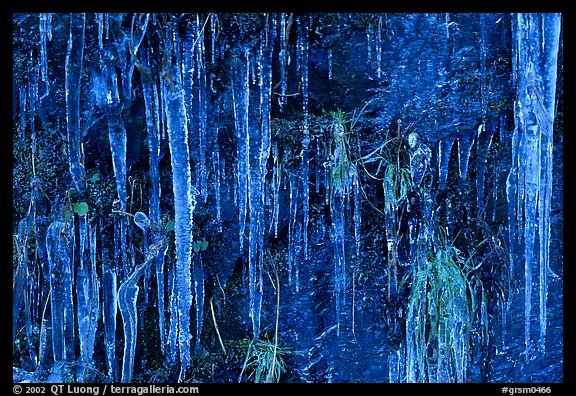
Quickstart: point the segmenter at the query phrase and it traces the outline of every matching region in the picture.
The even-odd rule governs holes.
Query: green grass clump
[[[472,327],[478,306],[476,296],[481,294],[481,321],[487,325],[485,295],[482,284],[474,272],[479,266],[474,267],[470,265],[474,257],[465,259],[461,251],[441,237],[435,250],[430,254],[425,268],[414,268],[414,276],[408,304],[408,312],[406,325],[407,341],[407,378],[409,382],[464,382],[466,377]]]
[[[247,351],[240,376],[240,381],[246,374],[246,379],[258,383],[279,383],[281,374],[286,371],[286,365],[283,357],[289,354],[298,354],[267,340],[253,340],[248,344]]]

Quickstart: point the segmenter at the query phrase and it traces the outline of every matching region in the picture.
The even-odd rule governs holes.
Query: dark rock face
[[[157,273],[152,269],[140,278],[137,298],[138,326],[134,381],[164,382],[182,379],[178,316],[189,315],[193,349],[184,379],[211,382],[255,381],[256,366],[247,366],[252,341],[268,341],[283,360],[282,382],[407,382],[414,373],[424,381],[454,381],[464,372],[466,382],[563,382],[562,346],[563,326],[563,91],[559,83],[554,140],[546,351],[524,362],[524,266],[510,266],[510,255],[522,255],[509,247],[507,187],[514,133],[513,22],[509,14],[317,14],[103,15],[87,14],[80,95],[83,161],[86,171],[87,191],[75,192],[68,168],[66,147],[65,66],[70,17],[60,14],[49,17],[51,39],[40,26],[46,15],[14,16],[14,226],[26,217],[31,200],[38,217],[74,222],[80,214],[73,205],[84,201],[89,207],[88,220],[99,232],[93,258],[99,267],[93,276],[102,279],[105,265],[115,269],[119,287],[134,267],[148,259],[148,248],[162,235],[169,241],[164,254],[164,306],[158,309]],[[430,263],[438,252],[449,244],[465,259],[459,265],[468,280],[471,320],[464,367],[457,366],[457,354],[444,356],[446,367],[441,367],[443,348],[427,345],[425,367],[409,372],[414,349],[409,308],[414,301],[420,260]],[[174,291],[177,258],[174,231],[174,184],[166,117],[177,113],[186,122],[193,189],[198,192],[191,223],[191,312],[176,312],[180,296]],[[27,256],[14,255],[14,272],[26,269],[38,283],[26,287],[27,296],[14,320],[17,331],[13,366],[37,373],[39,381],[64,363],[33,357],[44,349],[41,340],[42,314],[27,301],[44,304],[50,287],[29,248]],[[112,44],[125,50],[126,62],[116,64],[103,92],[111,96],[129,80],[132,92],[118,105],[95,106],[98,90],[92,69],[100,67],[98,54]],[[109,133],[111,113],[126,131],[126,213],[120,214]],[[112,331],[99,317],[94,355],[91,362],[75,361],[76,366],[91,368],[80,377],[99,382],[118,378],[108,371],[104,332]],[[144,232],[129,217],[139,211],[151,216],[153,183],[160,185],[159,207],[161,223]],[[434,292],[430,287],[420,324],[426,337],[433,337]],[[51,211],[27,191],[32,176],[39,178],[52,205]],[[158,139],[158,180],[152,180],[150,138]],[[415,132],[429,157],[414,156],[407,137]],[[167,91],[181,96],[182,110],[166,107]],[[43,252],[45,243],[36,227],[26,237]],[[157,103],[147,109],[143,95],[148,83]],[[257,176],[263,203],[249,194]],[[531,317],[534,341],[538,338],[539,317]],[[411,161],[421,161],[417,186]],[[123,352],[121,330],[112,348]],[[75,245],[80,249],[81,230],[75,224]],[[48,57],[46,78],[42,77],[42,56]],[[162,313],[166,320],[164,333],[158,333]],[[534,291],[532,305],[538,312],[538,294]],[[342,229],[337,226],[336,215],[343,216]],[[167,70],[183,73],[174,79]],[[20,231],[19,244],[27,242]]]

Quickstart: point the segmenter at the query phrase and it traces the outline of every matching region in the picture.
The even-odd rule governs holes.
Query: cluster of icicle
[[[43,231],[40,226],[34,233],[43,265],[40,270],[49,286],[50,302],[41,314],[35,306],[41,305],[38,281],[23,284],[22,279],[39,279],[28,275],[26,240],[42,214],[37,212],[36,199],[32,199],[29,214],[18,227],[19,260],[14,292],[25,295],[26,332],[31,336],[38,318],[42,314],[40,353],[30,348],[30,358],[40,367],[59,361],[74,361],[74,337],[80,337],[80,361],[85,368],[78,380],[82,380],[92,365],[96,330],[103,321],[108,379],[114,381],[132,382],[139,313],[136,305],[141,277],[147,283],[153,267],[157,283],[158,329],[162,352],[172,364],[180,364],[179,381],[184,381],[191,362],[192,339],[199,347],[204,305],[204,276],[201,262],[192,255],[192,232],[196,203],[214,193],[215,218],[221,230],[220,188],[227,162],[219,155],[218,128],[209,127],[207,105],[213,77],[206,72],[206,61],[215,62],[219,51],[215,48],[218,18],[215,14],[190,20],[183,32],[177,29],[177,16],[162,27],[163,57],[161,75],[153,78],[149,70],[156,50],[146,42],[147,30],[155,23],[153,14],[133,15],[130,20],[131,32],[125,32],[124,14],[71,14],[65,70],[67,131],[70,176],[80,195],[86,192],[86,172],[83,165],[83,138],[89,126],[81,126],[81,68],[90,64],[90,83],[96,108],[105,115],[117,189],[116,212],[127,213],[127,140],[121,105],[132,101],[134,69],[138,69],[145,105],[149,155],[150,198],[148,215],[134,216],[135,224],[143,230],[146,261],[136,265],[134,247],[129,240],[131,222],[128,216],[115,216],[113,223],[114,243],[112,255],[107,247],[101,246],[101,257],[97,258],[98,224],[83,215],[71,221],[58,217]],[[248,247],[249,314],[255,340],[259,336],[263,289],[264,241],[268,226],[278,235],[280,188],[289,184],[289,282],[299,291],[299,264],[309,258],[309,174],[315,171],[316,193],[323,184],[329,203],[328,172],[318,159],[342,156],[337,147],[324,153],[319,141],[314,142],[308,131],[308,18],[298,18],[296,70],[300,75],[303,123],[299,173],[284,178],[279,149],[273,142],[271,128],[272,67],[274,47],[279,41],[280,109],[286,104],[288,69],[291,59],[287,41],[293,17],[282,14],[268,16],[261,34],[231,62],[231,94],[237,150],[233,196],[238,209],[240,250]],[[515,114],[516,127],[512,140],[513,166],[507,179],[511,265],[517,260],[515,247],[524,246],[526,314],[526,356],[529,357],[532,279],[532,265],[537,228],[540,251],[540,348],[544,350],[550,225],[552,130],[556,65],[552,63],[558,52],[559,15],[518,16],[515,35],[515,64],[519,94]],[[338,330],[346,292],[345,218],[352,217],[356,239],[356,255],[360,254],[361,200],[357,174],[350,194],[337,191],[330,203],[334,252],[334,294]],[[52,37],[50,14],[39,14],[39,64],[30,70],[27,86],[19,91],[22,129],[33,117],[37,102],[50,96],[47,43]],[[176,260],[172,271],[165,271],[166,252],[160,214],[160,141],[168,138],[173,178]],[[466,180],[472,147],[476,141],[476,151],[487,154],[494,133],[481,124],[478,130],[439,142],[438,165],[440,187],[446,184],[451,147],[458,140],[460,177]],[[98,49],[88,63],[84,58],[86,24],[93,18],[96,24]],[[382,53],[381,16],[378,31],[368,30],[368,59],[376,55],[379,75]],[[405,349],[397,350],[389,357],[390,380],[407,380],[403,364]],[[476,170],[477,208],[484,209],[484,183],[487,155],[480,155]],[[125,333],[121,371],[116,354],[116,316],[119,309]],[[410,224],[410,246],[420,245],[428,236],[426,224]],[[423,170],[414,164],[411,178],[421,181]],[[482,37],[481,68],[485,75],[486,47]],[[273,157],[272,183],[267,183],[269,157]],[[206,52],[204,34],[210,32],[212,49]],[[192,332],[190,313],[195,307],[196,329]],[[40,196],[39,183],[32,183],[33,197]],[[332,53],[328,51],[329,79],[332,75]],[[485,112],[485,76],[482,85],[482,107]],[[348,201],[353,202],[354,214],[347,215]],[[102,260],[101,279],[96,271],[97,261]],[[430,158],[429,149],[423,145],[424,158]],[[35,139],[34,122],[29,123],[30,132]],[[198,161],[191,168],[190,157]],[[537,48],[528,44],[543,43]]]
[[[544,354],[546,340],[548,279],[553,273],[549,267],[551,230],[550,219],[552,188],[552,167],[553,137],[561,14],[519,14],[514,16],[513,25],[513,60],[514,76],[518,94],[514,106],[515,127],[512,138],[512,164],[507,180],[508,217],[510,252],[510,269],[512,273],[517,263],[524,266],[524,323],[525,359],[527,363],[535,357],[531,327],[533,298],[532,291],[538,285],[539,326],[538,351]],[[533,275],[537,271],[538,282],[533,282]]]
[[[90,125],[81,125],[81,74],[84,67],[89,66],[90,87],[95,106],[93,118],[106,120],[117,194],[114,204],[113,247],[101,246],[101,257],[97,257],[98,222],[84,214],[69,219],[57,218],[36,242],[47,250],[43,273],[49,284],[50,305],[44,310],[40,351],[45,361],[40,363],[33,345],[29,351],[38,368],[48,369],[54,362],[75,360],[75,338],[79,337],[83,369],[79,381],[94,367],[93,357],[96,329],[103,322],[108,379],[112,381],[133,381],[139,314],[137,304],[140,280],[149,281],[151,267],[155,270],[157,285],[158,328],[162,351],[168,362],[180,366],[179,381],[184,381],[191,362],[192,339],[199,347],[204,307],[204,277],[201,260],[192,256],[193,215],[198,200],[206,201],[212,192],[215,196],[215,216],[221,230],[220,187],[226,163],[219,155],[218,128],[208,128],[207,100],[213,77],[206,74],[206,61],[215,62],[218,52],[215,47],[218,18],[215,14],[191,19],[183,33],[177,29],[178,17],[173,15],[162,28],[163,54],[161,75],[154,78],[150,72],[155,50],[145,39],[151,25],[158,29],[154,14],[130,15],[130,32],[125,30],[127,16],[120,14],[71,14],[65,65],[66,117],[70,177],[81,197],[87,190],[82,141]],[[259,337],[263,282],[264,238],[269,223],[278,234],[279,190],[283,182],[278,150],[271,137],[272,54],[278,36],[283,49],[280,53],[282,104],[286,101],[287,69],[291,62],[287,38],[292,20],[285,13],[267,17],[263,32],[231,62],[231,91],[237,149],[234,196],[238,208],[240,249],[248,248],[249,314],[255,339]],[[148,139],[150,188],[148,213],[129,214],[127,192],[127,133],[122,109],[133,100],[134,70],[139,72],[145,107]],[[47,43],[52,37],[51,14],[39,14],[40,43],[39,50],[40,65],[29,74],[28,89],[19,91],[22,130],[33,116],[24,114],[36,110],[39,86],[45,89],[42,99],[50,94]],[[173,179],[175,256],[174,271],[166,271],[166,251],[160,213],[160,141],[168,138]],[[290,237],[292,254],[307,253],[309,181],[290,177],[291,206],[303,200],[305,216],[297,222],[291,218]],[[308,65],[307,18],[301,18],[298,34],[298,69],[302,76],[303,122],[307,130]],[[142,229],[146,261],[137,265],[130,231],[135,225]],[[98,48],[87,61],[84,54],[87,26],[93,19],[96,25]],[[116,353],[117,315],[119,311],[123,322],[124,350],[120,366]],[[33,213],[20,223],[18,235],[19,246],[24,246],[34,217]],[[302,145],[302,169],[306,179],[309,172],[309,137]],[[26,277],[28,251],[20,252],[18,286]],[[270,192],[266,182],[268,157],[274,156],[274,183]],[[39,297],[37,289],[17,287],[18,293]],[[212,34],[208,61],[204,41],[206,31]],[[33,332],[34,315],[27,313],[27,332]],[[190,313],[195,307],[197,329],[192,333]],[[298,290],[298,264],[293,271],[296,285]],[[101,277],[96,270],[97,263],[102,260]],[[34,309],[27,296],[27,310]],[[303,249],[298,243],[301,237],[304,241]],[[192,169],[191,158],[198,160]],[[81,263],[75,271],[75,261]],[[169,301],[165,301],[166,286]]]

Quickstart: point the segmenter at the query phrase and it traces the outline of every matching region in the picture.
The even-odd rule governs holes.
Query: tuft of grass
[[[407,364],[408,382],[464,382],[466,378],[468,360],[470,353],[470,342],[473,322],[478,306],[477,296],[480,296],[480,311],[481,321],[484,325],[481,331],[488,333],[487,323],[486,294],[479,278],[474,272],[480,266],[471,266],[473,256],[465,260],[461,251],[446,241],[445,233],[439,232],[436,249],[430,253],[426,268],[414,268],[413,282],[408,304],[408,313],[406,322],[407,346]]]
[[[247,380],[250,380],[256,383],[279,383],[281,374],[286,371],[286,364],[283,357],[290,354],[299,354],[299,352],[295,352],[279,346],[275,343],[269,341],[265,339],[251,340],[248,345],[246,355],[239,378],[240,383],[245,374]]]

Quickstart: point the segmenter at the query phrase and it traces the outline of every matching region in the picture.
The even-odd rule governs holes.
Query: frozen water
[[[80,360],[85,368],[94,365],[92,361],[93,357],[96,332],[100,310],[99,303],[99,284],[96,271],[96,263],[95,230],[91,230],[85,215],[78,217],[79,241],[79,265],[76,271],[77,320],[80,345]],[[82,381],[86,371],[84,370],[81,377]]]
[[[451,150],[454,143],[454,138],[449,137],[449,138],[442,139],[439,143],[438,153],[439,161],[439,189],[443,189],[446,185],[447,181],[449,163]]]
[[[304,136],[302,140],[302,148],[301,152],[302,164],[301,172],[302,182],[302,198],[303,228],[302,232],[303,240],[304,260],[308,260],[308,234],[309,212],[309,150],[310,138],[308,130],[304,129]]]
[[[116,337],[117,297],[117,273],[115,267],[109,257],[109,253],[107,248],[102,248],[102,312],[104,328],[104,340],[106,352],[106,357],[108,373],[108,378],[112,381],[116,381],[116,366]]]
[[[70,33],[69,37],[65,63],[66,110],[70,172],[73,181],[79,193],[84,193],[86,187],[85,174],[81,144],[80,106],[81,74],[83,60],[84,42],[84,28],[85,18],[84,14],[71,14],[70,21]]]
[[[163,92],[164,104],[167,117],[167,122],[173,179],[176,251],[176,265],[174,285],[174,292],[176,296],[178,321],[178,347],[181,369],[179,381],[183,381],[186,370],[190,363],[190,312],[192,305],[192,287],[190,270],[191,250],[191,230],[197,192],[192,186],[188,140],[188,127],[187,116],[182,93],[180,74],[175,66],[165,72],[171,75],[172,86],[166,78],[163,82]],[[174,90],[174,86],[180,88]]]
[[[74,308],[72,287],[74,282],[73,257],[73,244],[74,238],[72,225],[68,222],[55,221],[49,226],[46,237],[46,242],[50,271],[52,327],[52,337],[54,361],[64,360],[71,361],[75,359],[74,346],[75,334],[74,319]]]
[[[472,131],[458,137],[458,153],[460,178],[466,181],[468,171],[470,156],[472,147],[474,143],[474,132]]]
[[[509,206],[511,257],[513,256],[513,241],[518,247],[522,238],[524,243],[524,324],[525,358],[528,363],[531,358],[532,332],[531,334],[533,277],[536,262],[539,266],[538,274],[539,294],[539,325],[540,335],[538,343],[540,352],[545,352],[546,323],[547,319],[547,285],[549,272],[550,214],[552,180],[551,173],[553,120],[555,112],[555,101],[557,66],[560,30],[560,14],[517,14],[515,18],[514,68],[517,73],[518,94],[514,112],[516,128],[512,140],[512,166],[507,181],[507,194]],[[512,222],[515,213],[518,234]],[[539,244],[539,256],[535,252],[537,239]],[[542,47],[534,46],[535,41],[543,43]]]
[[[50,84],[48,70],[48,62],[47,45],[47,41],[51,39],[51,25],[50,21],[51,19],[51,15],[46,13],[42,13],[39,15],[40,45],[40,54],[41,76],[42,82],[43,80],[45,90],[42,97],[48,95],[50,88]]]

